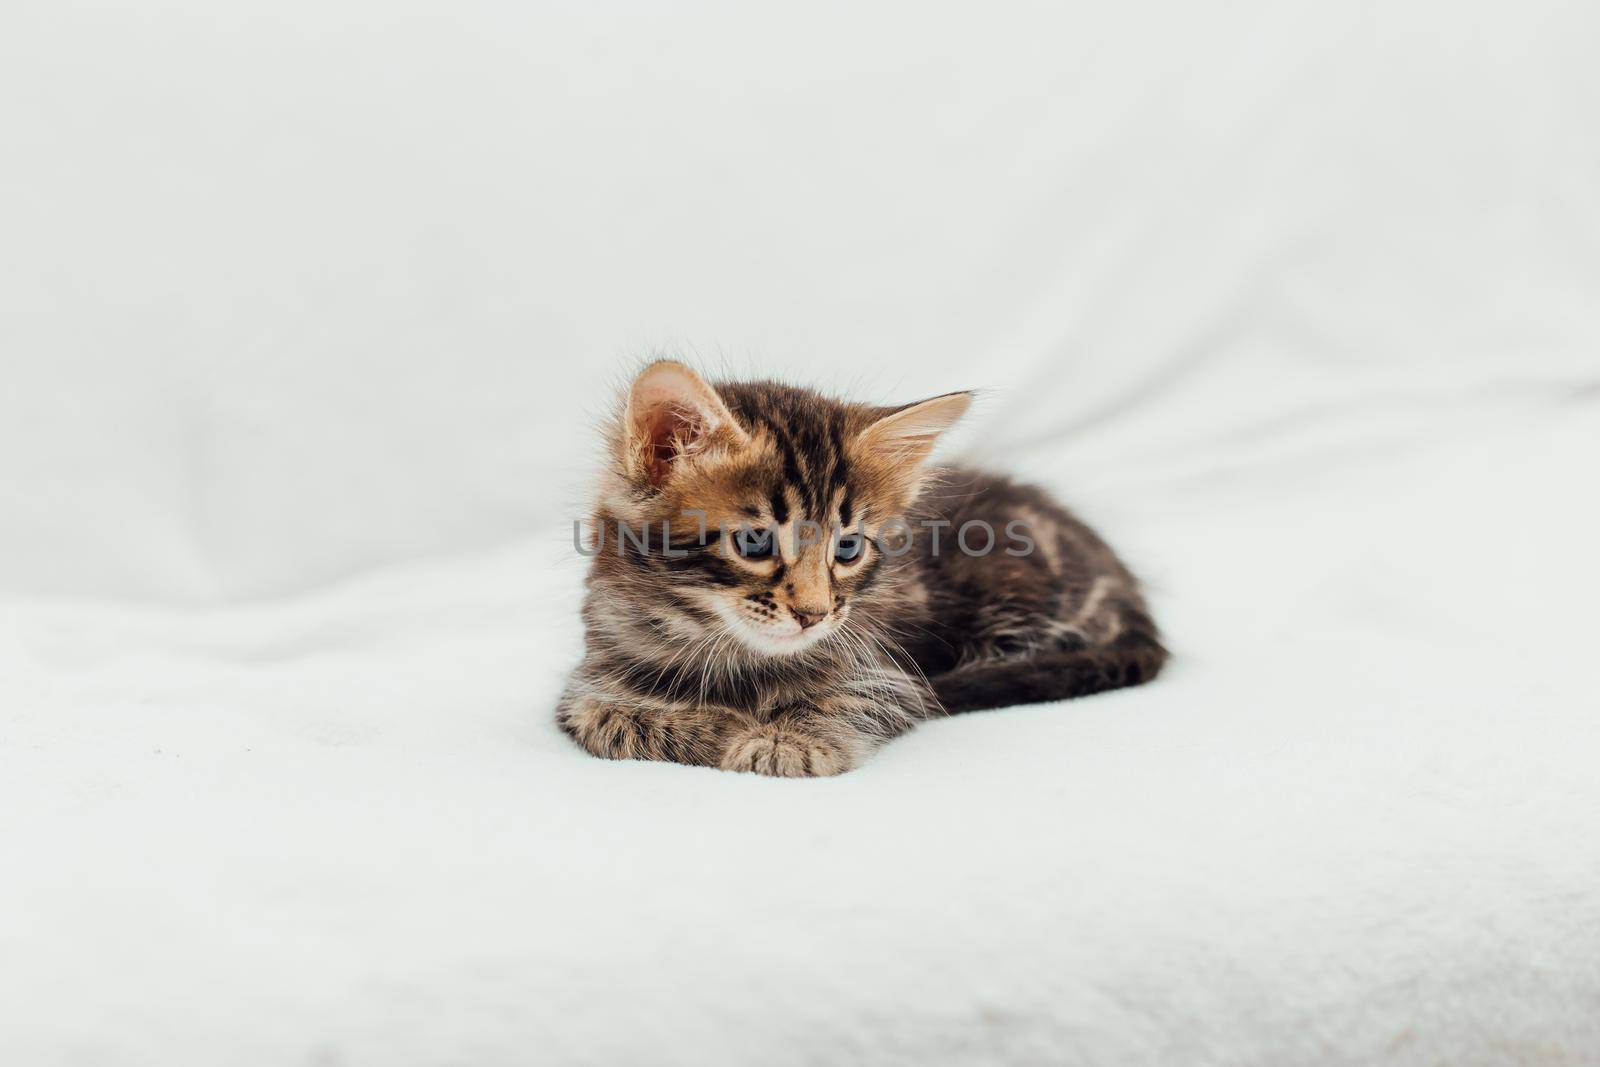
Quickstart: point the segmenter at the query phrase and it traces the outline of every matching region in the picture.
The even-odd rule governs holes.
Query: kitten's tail
[[[947,712],[954,713],[989,709],[1021,704],[1057,701],[1140,684],[1155,678],[1169,656],[1152,627],[1136,627],[1101,645],[1067,650],[1044,650],[1025,655],[988,660],[959,667],[930,678],[931,687]]]

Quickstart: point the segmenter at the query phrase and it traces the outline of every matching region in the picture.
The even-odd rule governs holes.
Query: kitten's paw
[[[794,729],[786,729],[773,724],[765,724],[736,735],[728,745],[721,763],[723,769],[786,777],[833,776],[851,769],[853,762],[844,748],[834,743]]]
[[[561,719],[560,724],[564,730],[593,755],[603,758],[620,760],[653,758],[648,741],[648,733],[639,717],[619,708],[597,705]]]

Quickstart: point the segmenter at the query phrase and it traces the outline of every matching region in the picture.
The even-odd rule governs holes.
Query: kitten
[[[768,382],[708,384],[683,364],[660,360],[635,379],[609,437],[610,463],[594,515],[585,606],[586,654],[558,704],[558,722],[581,746],[604,758],[668,760],[780,776],[833,775],[853,768],[882,743],[932,715],[1079,696],[1148,681],[1167,658],[1133,576],[1094,532],[1039,490],[976,471],[925,466],[937,438],[967,410],[972,396],[958,392],[900,407],[874,407],[831,400],[807,390]]]

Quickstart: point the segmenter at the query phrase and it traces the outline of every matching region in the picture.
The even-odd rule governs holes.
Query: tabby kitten
[[[681,363],[660,360],[635,379],[609,435],[610,460],[585,551],[592,553],[585,605],[586,652],[558,704],[560,726],[591,753],[608,758],[666,760],[781,776],[834,775],[853,768],[881,744],[931,715],[1060,699],[1141,683],[1154,677],[1167,657],[1134,578],[1095,533],[1039,490],[976,471],[925,466],[936,439],[968,409],[971,394],[955,393],[896,408],[834,401],[804,389],[768,382],[708,384]]]

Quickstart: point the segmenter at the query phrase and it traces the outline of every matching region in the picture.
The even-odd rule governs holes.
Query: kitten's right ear
[[[657,488],[668,478],[674,465],[687,456],[695,455],[720,438],[731,444],[741,444],[748,438],[716,391],[687,366],[673,360],[660,360],[649,366],[632,382],[623,423],[629,473]]]

